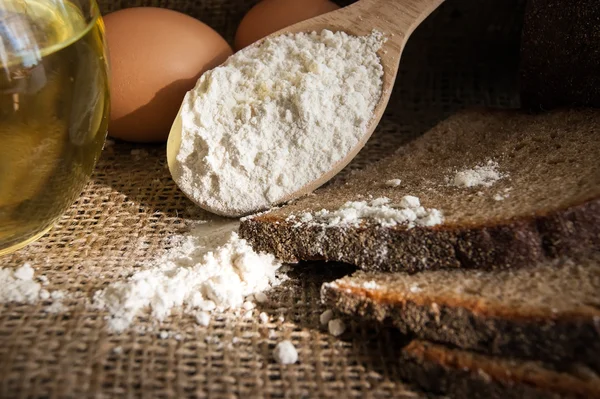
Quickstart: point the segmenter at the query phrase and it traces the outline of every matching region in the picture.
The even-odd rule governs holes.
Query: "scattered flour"
[[[455,186],[460,187],[468,187],[481,186],[490,187],[497,181],[506,176],[498,171],[499,164],[491,159],[484,165],[478,165],[470,169],[461,170],[456,173],[451,183]]]
[[[0,303],[7,303],[11,302],[33,304],[42,301],[51,303],[43,308],[43,311],[51,313],[57,313],[67,310],[62,302],[66,296],[65,292],[58,290],[50,291],[41,288],[42,284],[47,285],[49,280],[44,276],[34,277],[35,273],[33,268],[29,263],[25,263],[17,269],[4,268],[0,268]]]
[[[379,288],[379,285],[374,281],[367,281],[362,283],[362,287],[368,289],[375,289]]]
[[[330,334],[337,337],[338,336],[344,333],[346,329],[346,326],[342,319],[333,319],[328,322],[328,330]]]
[[[269,317],[267,313],[263,312],[262,311],[259,315],[259,320],[260,318],[261,323],[265,324],[268,323],[269,319]]]
[[[510,192],[512,189],[512,187],[508,187],[510,188],[505,188],[502,192],[496,193],[493,198],[494,200],[498,201],[502,201],[510,197]]]
[[[367,220],[383,227],[390,227],[403,224],[410,228],[417,226],[433,226],[443,223],[443,213],[435,208],[427,209],[421,206],[418,198],[413,196],[404,196],[398,205],[390,204],[388,198],[378,198],[371,201],[349,201],[337,210],[329,211],[324,209],[313,213],[305,213],[298,215],[290,215],[285,220],[289,222],[295,222],[294,227],[299,227],[304,224],[331,227],[358,227],[362,222]]]
[[[25,263],[24,265],[15,270],[7,268],[0,268],[0,302],[3,303],[9,302],[30,303],[36,303],[40,298],[41,284],[37,282],[33,279],[34,271],[29,263]]]
[[[52,302],[50,305],[44,308],[44,311],[50,313],[61,313],[66,311],[66,307],[62,301],[66,296],[64,292],[59,290],[50,292],[49,298]]]
[[[273,352],[273,356],[276,361],[281,364],[291,364],[296,363],[298,359],[298,355],[297,351],[292,342],[288,340],[285,340],[278,343],[275,348]]]
[[[401,185],[401,180],[399,179],[390,179],[385,182],[385,185],[389,187],[397,187]]]
[[[383,70],[377,52],[385,40],[382,34],[376,31],[366,36],[356,36],[324,30],[320,32],[287,34],[265,40],[260,46],[250,46],[236,53],[222,65],[203,74],[194,88],[185,95],[180,112],[182,135],[173,175],[180,188],[198,203],[228,216],[238,216],[267,208],[320,177],[357,145],[367,128],[375,107],[381,97]]]
[[[197,312],[209,312],[213,310],[240,309],[252,309],[254,305],[244,299],[255,292],[261,292],[281,282],[281,278],[275,274],[281,265],[271,254],[257,253],[230,228],[225,228],[211,235],[207,235],[204,228],[200,227],[175,241],[176,245],[157,261],[144,265],[141,271],[137,272],[125,280],[113,283],[94,295],[94,306],[109,311],[109,328],[115,332],[120,332],[128,328],[138,314],[149,308],[152,318],[157,322],[164,320],[175,307],[196,316],[198,323],[204,325],[206,317]]]
[[[410,291],[412,293],[417,293],[422,291],[422,287],[421,289],[418,284],[413,284],[412,286],[411,284]]]
[[[204,311],[201,311],[196,314],[196,320],[199,325],[206,327],[210,324],[211,317],[210,314]]]

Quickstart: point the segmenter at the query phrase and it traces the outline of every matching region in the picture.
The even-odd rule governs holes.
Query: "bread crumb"
[[[196,314],[196,322],[200,325],[206,327],[210,324],[210,320],[211,318],[209,314],[207,312],[201,311]]]
[[[385,182],[385,185],[389,187],[397,187],[401,185],[401,180],[399,179],[390,179]]]
[[[245,301],[243,304],[243,307],[245,310],[249,310],[254,309],[255,306],[253,302],[249,301]]]
[[[298,358],[298,354],[296,349],[290,340],[283,340],[277,344],[273,352],[273,356],[276,361],[281,364],[292,364],[297,362]]]
[[[346,326],[342,319],[333,319],[328,322],[328,330],[330,334],[337,337],[338,336],[342,334],[346,330]]]
[[[319,318],[321,326],[322,325],[327,325],[329,322],[333,317],[333,311],[331,310],[325,310],[320,316]]]
[[[167,331],[163,330],[164,331],[160,331],[159,336],[160,339],[167,339],[169,337],[169,333]]]
[[[123,350],[121,346],[118,346],[113,348],[113,353],[117,354],[121,354],[123,351]]]

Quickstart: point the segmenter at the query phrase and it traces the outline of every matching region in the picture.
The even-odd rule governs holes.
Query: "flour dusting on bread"
[[[472,168],[464,169],[457,172],[456,173],[451,181],[452,185],[459,187],[472,187],[479,186],[490,187],[499,180],[507,176],[498,170],[499,166],[498,163],[492,160],[488,160],[484,165],[477,165]]]
[[[300,227],[307,224],[325,227],[358,227],[363,223],[371,223],[386,227],[392,227],[398,225],[405,225],[410,229],[416,226],[433,226],[443,223],[443,216],[440,210],[432,208],[423,208],[418,197],[406,195],[396,204],[391,203],[389,198],[383,197],[377,198],[370,201],[348,201],[336,210],[329,210],[323,209],[313,213],[309,212],[289,215],[285,220],[289,222],[295,222],[293,227]]]

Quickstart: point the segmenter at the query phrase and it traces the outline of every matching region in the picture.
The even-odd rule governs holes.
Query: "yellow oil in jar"
[[[0,5],[0,159],[0,255],[21,246],[43,234],[80,194],[94,167],[105,140],[109,113],[108,74],[105,52],[103,24],[96,8],[91,11],[92,17],[84,17],[82,9],[67,1],[29,0],[4,0]]]

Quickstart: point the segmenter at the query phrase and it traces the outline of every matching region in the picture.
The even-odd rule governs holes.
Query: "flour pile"
[[[22,266],[15,270],[0,268],[0,302],[3,303],[11,302],[28,303],[34,303],[39,300],[41,288],[41,283],[34,281],[34,270],[30,264],[26,263]]]
[[[183,312],[195,315],[201,325],[209,325],[209,312],[250,307],[247,297],[254,293],[260,292],[280,283],[281,279],[276,273],[281,265],[272,255],[254,252],[244,239],[240,239],[237,234],[229,229],[222,230],[215,234],[206,236],[206,229],[199,229],[179,238],[179,242],[160,259],[148,265],[124,281],[114,283],[94,295],[94,303],[96,307],[107,310],[110,314],[108,324],[111,331],[120,332],[128,328],[139,313],[148,308],[154,321],[160,322],[168,316],[174,308],[180,308]]]
[[[295,222],[293,227],[299,227],[304,224],[328,227],[358,227],[365,221],[385,227],[390,227],[403,224],[410,228],[417,226],[433,226],[443,223],[442,212],[434,208],[423,208],[418,197],[408,195],[403,197],[398,204],[390,204],[390,200],[384,197],[375,199],[369,202],[365,201],[349,201],[338,209],[330,211],[326,209],[313,213],[308,212],[297,215],[290,215],[285,220],[289,222]]]
[[[323,175],[356,146],[366,130],[374,109],[381,96],[383,69],[376,53],[384,41],[382,34],[377,32],[361,37],[324,30],[320,32],[290,34],[268,39],[259,46],[249,46],[228,59],[224,64],[202,75],[195,88],[185,95],[180,114],[182,129],[181,143],[172,172],[175,180],[183,192],[212,211],[230,216],[238,216],[267,208]]]
[[[42,301],[50,304],[42,310],[53,313],[65,310],[62,301],[66,295],[63,291],[57,290],[49,291],[41,287],[48,282],[46,276],[40,276],[36,278],[34,269],[29,263],[25,263],[20,267],[16,269],[0,268],[0,303],[9,303],[11,302],[33,304]]]
[[[480,186],[489,187],[505,176],[498,171],[499,166],[497,162],[490,160],[484,165],[478,165],[472,168],[462,170],[457,172],[452,180],[452,184],[458,187],[469,187]]]

